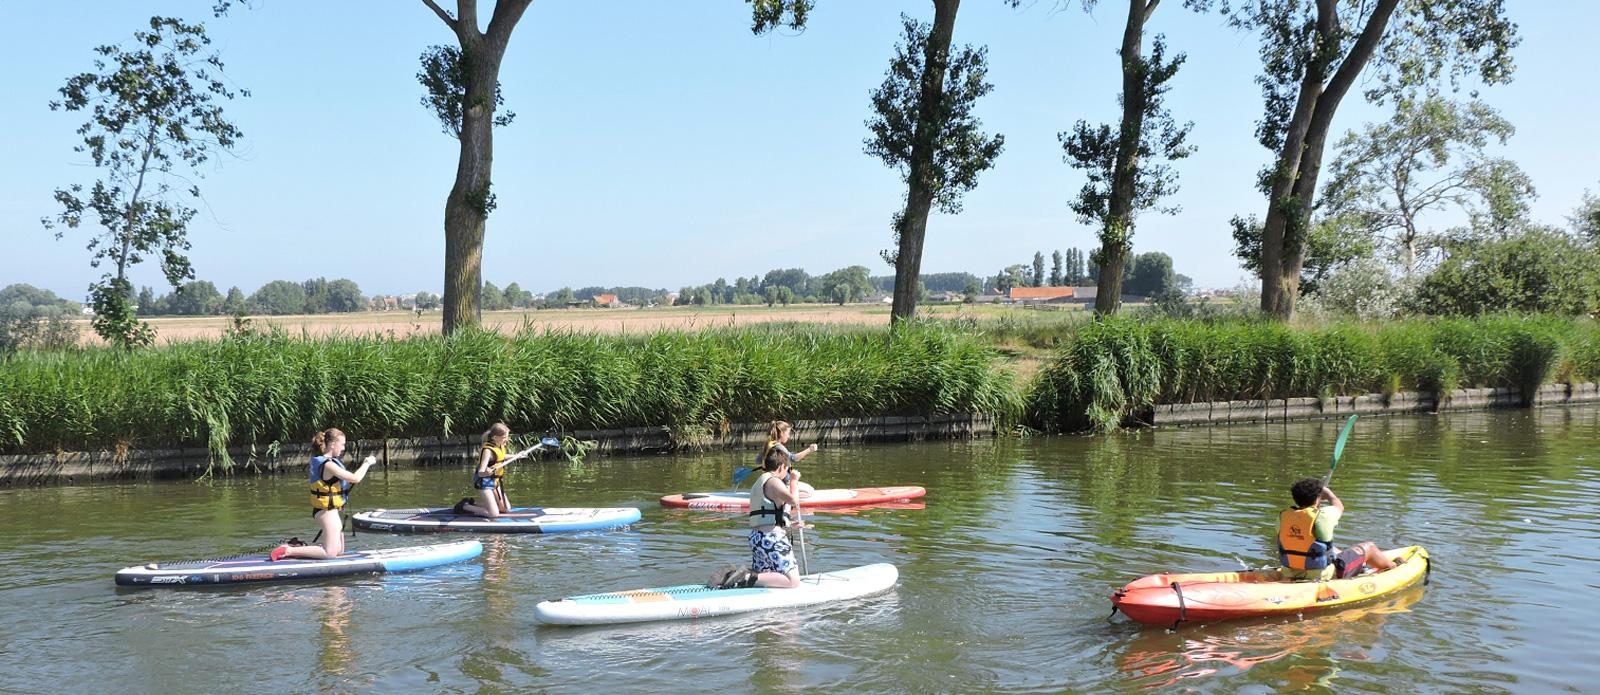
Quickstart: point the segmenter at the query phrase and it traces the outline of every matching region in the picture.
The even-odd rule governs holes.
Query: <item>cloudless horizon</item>
[[[486,281],[545,293],[564,286],[643,286],[670,290],[796,266],[816,275],[854,264],[892,275],[877,253],[891,244],[890,221],[906,190],[897,173],[862,151],[871,90],[881,83],[900,34],[900,13],[931,22],[931,2],[819,0],[805,32],[752,36],[746,3],[562,3],[535,1],[511,37],[500,80],[515,123],[495,130],[495,210],[488,222],[483,270]],[[68,76],[93,69],[94,46],[126,42],[156,14],[205,22],[232,84],[253,94],[223,106],[244,135],[239,148],[205,166],[200,211],[189,231],[196,278],[249,292],[272,280],[352,278],[367,295],[441,291],[443,268],[443,207],[454,176],[459,146],[419,102],[418,57],[427,46],[454,43],[446,27],[420,2],[293,3],[264,0],[212,19],[209,0],[0,4],[0,61],[10,66],[0,102],[0,228],[10,243],[0,263],[0,286],[27,282],[78,302],[101,270],[88,267],[90,229],[68,230],[59,242],[38,220],[59,212],[51,191],[99,177],[86,156],[73,151],[84,114],[48,110]],[[1098,123],[1116,118],[1122,14],[1106,2],[1092,14],[1042,1],[1013,10],[997,0],[967,0],[957,19],[955,43],[987,46],[992,92],[976,107],[986,132],[1005,134],[1005,150],[955,215],[935,215],[929,225],[922,271],[991,274],[1043,252],[1096,246],[1095,229],[1076,220],[1068,205],[1085,178],[1064,163],[1057,135],[1081,118]],[[1221,19],[1167,3],[1154,14],[1145,42],[1158,33],[1189,58],[1173,81],[1168,105],[1177,121],[1193,121],[1194,155],[1177,163],[1179,214],[1144,213],[1137,222],[1134,252],[1164,251],[1200,287],[1232,287],[1247,277],[1232,254],[1229,217],[1265,213],[1255,175],[1273,157],[1253,137],[1262,109],[1256,36],[1227,29]],[[1533,219],[1562,226],[1587,190],[1600,189],[1600,145],[1587,131],[1600,102],[1585,70],[1596,62],[1589,28],[1600,22],[1600,4],[1512,3],[1507,10],[1520,29],[1515,81],[1480,94],[1519,130],[1498,153],[1520,164],[1538,188]],[[1336,135],[1388,116],[1353,90],[1335,118]],[[155,262],[134,268],[132,282],[168,291]]]

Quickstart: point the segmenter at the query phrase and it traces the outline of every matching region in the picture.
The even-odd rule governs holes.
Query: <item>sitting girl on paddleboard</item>
[[[504,423],[496,422],[484,433],[478,464],[473,475],[473,489],[483,497],[481,502],[469,497],[458,502],[454,510],[459,514],[470,514],[482,517],[493,518],[509,513],[512,508],[504,492],[503,484],[505,466],[528,455],[532,449],[508,456],[506,449],[511,432]]]
[[[735,471],[734,484],[738,485],[751,474],[762,471],[766,460],[772,452],[780,452],[788,463],[797,463],[818,449],[814,443],[797,453],[791,453],[785,446],[792,434],[792,425],[785,421],[772,421],[769,430],[769,438],[764,448],[758,456],[754,467]],[[809,497],[814,491],[813,485],[800,482],[798,489],[800,498]],[[791,467],[790,470],[797,480],[799,471]]]
[[[312,514],[319,524],[323,545],[282,545],[272,551],[269,558],[274,561],[287,558],[324,559],[339,557],[344,551],[343,523],[340,510],[345,506],[352,486],[362,480],[377,458],[368,455],[354,472],[346,470],[341,459],[346,443],[346,435],[336,427],[315,434],[311,444],[316,455],[310,461],[310,480]]]

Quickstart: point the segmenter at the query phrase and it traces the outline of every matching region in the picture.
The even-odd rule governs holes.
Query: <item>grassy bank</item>
[[[631,336],[526,330],[512,337],[480,331],[454,336],[289,338],[283,335],[239,335],[216,341],[192,341],[127,354],[104,348],[13,355],[0,364],[0,453],[21,453],[130,447],[208,446],[219,463],[227,464],[226,446],[307,441],[316,427],[337,426],[360,438],[475,433],[498,419],[525,433],[665,425],[679,442],[696,442],[733,423],[785,419],[980,413],[1011,421],[1020,409],[1020,392],[1009,373],[997,367],[997,353],[977,335],[942,326],[923,326],[891,335],[886,329],[777,325]]]
[[[1600,379],[1600,331],[1592,321],[1549,317],[1496,316],[1472,319],[1421,319],[1377,324],[1335,323],[1303,328],[1255,321],[1116,320],[1083,324],[1063,345],[1030,386],[1026,399],[1026,421],[1049,432],[1115,428],[1136,412],[1153,404],[1422,391],[1439,393],[1458,388],[1510,386],[1531,394],[1540,384]]]

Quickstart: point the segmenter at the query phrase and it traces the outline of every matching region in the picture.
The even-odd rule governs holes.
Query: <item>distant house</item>
[[[622,308],[624,305],[618,298],[616,294],[610,293],[595,295],[591,297],[593,305],[597,307],[614,308]]]
[[[1008,293],[1007,300],[1012,303],[1032,304],[1037,303],[1060,303],[1074,301],[1076,288],[1065,286],[1052,286],[1050,287],[1012,287]]]

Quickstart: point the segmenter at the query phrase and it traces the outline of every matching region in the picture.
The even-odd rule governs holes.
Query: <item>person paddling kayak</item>
[[[360,482],[377,459],[369,455],[354,472],[347,470],[341,459],[346,443],[346,435],[335,427],[315,434],[311,444],[316,455],[310,461],[309,476],[312,514],[321,528],[322,545],[281,545],[272,551],[269,557],[274,561],[286,558],[319,559],[335,558],[344,553],[343,524],[340,511],[346,505],[351,487]]]
[[[1342,500],[1318,478],[1307,478],[1295,482],[1291,488],[1294,507],[1281,512],[1278,527],[1278,545],[1282,577],[1286,579],[1323,581],[1353,576],[1365,566],[1371,566],[1378,572],[1396,565],[1373,543],[1367,540],[1342,550],[1333,544],[1334,530],[1346,510]]]
[[[797,453],[790,452],[786,446],[792,434],[792,425],[785,421],[771,421],[768,441],[756,458],[755,465],[749,468],[742,468],[735,471],[733,481],[736,487],[751,474],[762,472],[767,457],[774,451],[780,452],[790,464],[797,463],[816,451],[819,447],[814,443]],[[801,482],[797,489],[802,498],[809,496],[815,491],[812,485]],[[791,466],[789,470],[797,476],[799,471]]]

